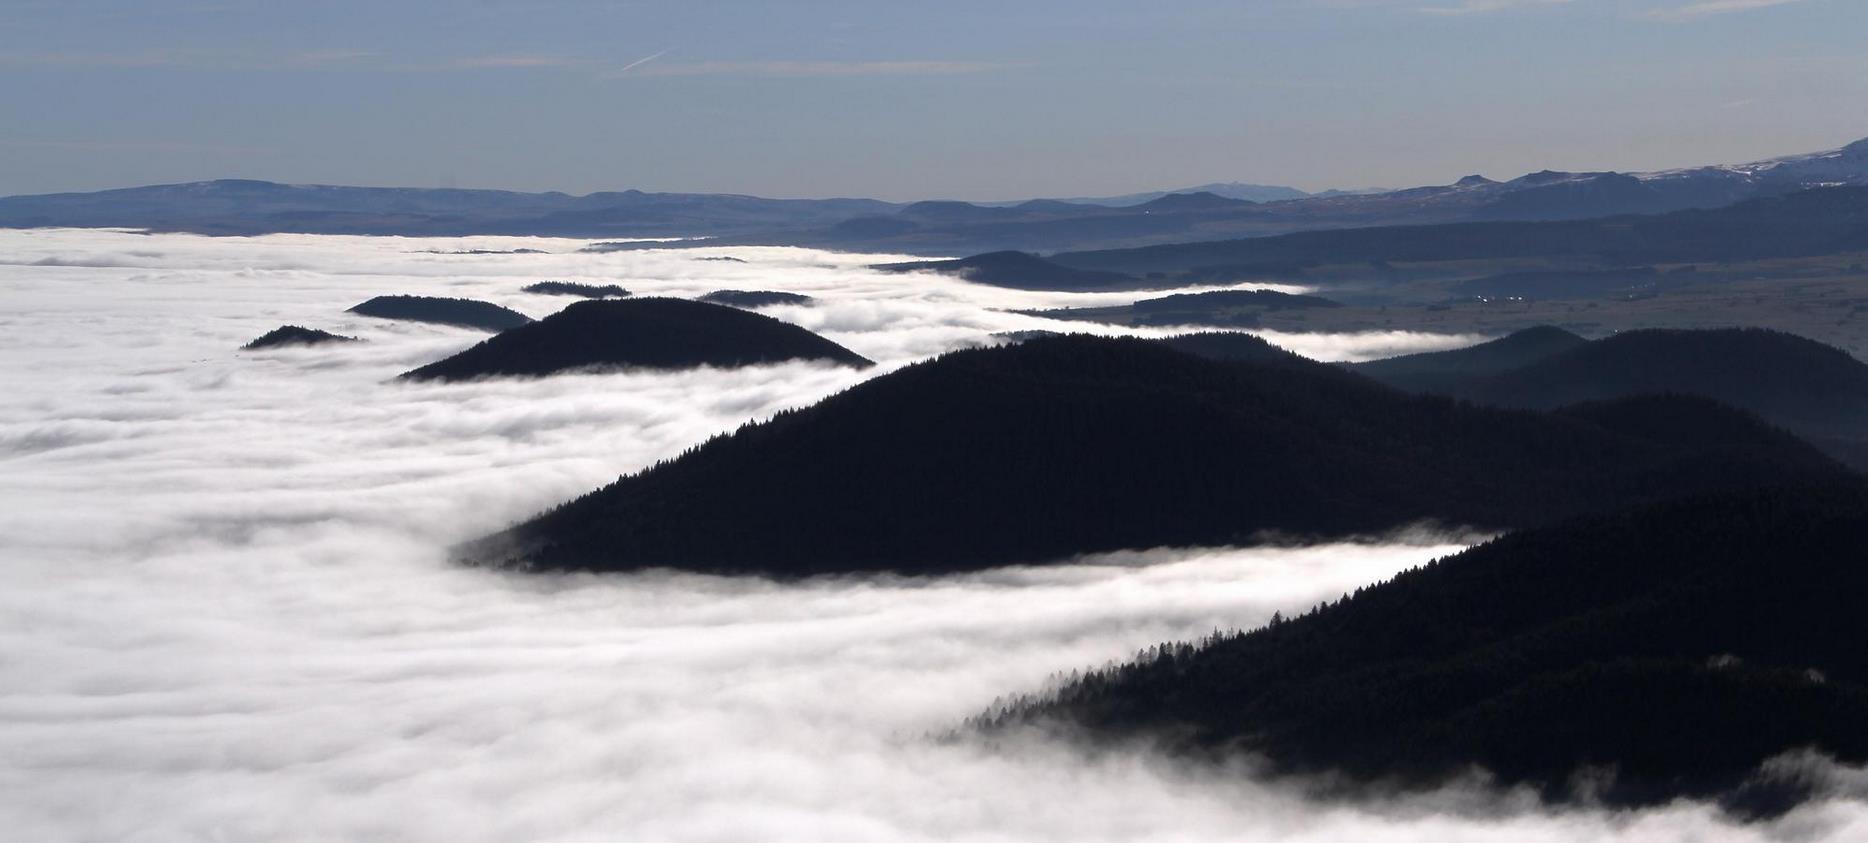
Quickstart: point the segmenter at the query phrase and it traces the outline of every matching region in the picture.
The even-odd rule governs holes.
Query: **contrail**
[[[613,78],[622,75],[630,70],[662,57],[673,50],[675,48],[671,47],[632,62],[607,74],[605,74],[606,78]]]

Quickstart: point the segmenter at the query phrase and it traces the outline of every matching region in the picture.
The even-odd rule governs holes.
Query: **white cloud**
[[[1449,16],[1483,14],[1533,7],[1566,4],[1573,0],[1448,0],[1446,4],[1421,6],[1418,0],[1307,0],[1312,5],[1328,8],[1391,8],[1408,10],[1424,14]]]
[[[950,75],[979,73],[1004,69],[1012,65],[994,62],[931,60],[887,60],[883,61],[704,61],[660,64],[639,71],[631,75],[650,76],[716,76],[721,75],[793,78],[814,77]]]
[[[0,765],[0,824],[13,839],[777,840],[1283,840],[1554,841],[1762,840],[1791,833],[1845,840],[1868,834],[1868,810],[1850,801],[1813,806],[1777,824],[1739,828],[1690,803],[1645,812],[1543,812],[1520,796],[1500,804],[1464,789],[1362,805],[1317,805],[1275,786],[1204,774],[1141,751],[1086,760],[1062,745],[1015,743],[995,748],[927,740],[1003,694],[1039,688],[1050,673],[1118,658],[1148,644],[1295,610],[1453,549],[1432,539],[1288,549],[1164,551],[934,580],[842,579],[789,584],[674,575],[533,577],[447,565],[442,547],[670,455],[711,434],[843,388],[868,374],[808,365],[424,385],[390,383],[393,374],[475,342],[475,332],[350,317],[342,308],[379,292],[469,295],[542,316],[565,301],[516,291],[539,277],[607,282],[681,295],[724,287],[792,289],[820,296],[821,307],[772,309],[893,366],[1033,321],[992,310],[1107,299],[1010,291],[862,270],[877,257],[784,249],[727,249],[750,263],[694,261],[709,252],[572,253],[581,240],[221,237],[68,231],[0,231],[0,372]],[[234,347],[285,321],[361,335],[367,344],[249,354]],[[435,255],[420,250],[526,246],[554,251],[544,255]]]
[[[1705,0],[1654,11],[1649,16],[1663,20],[1687,20],[1712,15],[1742,12],[1790,4],[1801,0]]]
[[[1422,13],[1445,15],[1459,15],[1489,13],[1535,6],[1543,6],[1569,3],[1572,0],[1461,0],[1456,5],[1420,7]]]

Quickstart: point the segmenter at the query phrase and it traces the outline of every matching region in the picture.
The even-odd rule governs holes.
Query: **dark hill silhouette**
[[[1434,384],[1431,389],[1476,401],[1503,406],[1541,408],[1648,393],[1673,392],[1705,396],[1747,410],[1796,433],[1857,466],[1868,462],[1868,366],[1839,349],[1783,332],[1761,329],[1721,329],[1717,330],[1645,330],[1629,332],[1583,344],[1519,368]],[[1363,368],[1363,372],[1381,377],[1382,373]]]
[[[1696,497],[1515,533],[1264,628],[1147,649],[1132,663],[1093,672],[1043,699],[1020,701],[980,719],[986,729],[1033,722],[1066,725],[1106,740],[1147,734],[1185,751],[1249,751],[1269,758],[1274,772],[1337,772],[1381,785],[1432,786],[1478,765],[1506,784],[1531,783],[1551,798],[1580,797],[1570,776],[1587,768],[1613,768],[1616,776],[1598,795],[1615,804],[1655,804],[1679,797],[1724,797],[1729,805],[1755,814],[1782,811],[1802,796],[1793,782],[1748,787],[1746,780],[1766,758],[1811,746],[1856,764],[1868,758],[1868,658],[1868,616],[1857,604],[1868,583],[1859,548],[1868,546],[1868,490],[1850,485],[1755,490]]]
[[[459,549],[463,560],[551,569],[623,570],[655,567],[792,576],[853,571],[951,572],[1126,548],[1252,543],[1267,529],[1310,535],[1360,534],[1429,519],[1493,527],[1516,526],[1626,501],[1841,469],[1804,444],[1763,435],[1709,447],[1638,438],[1571,417],[1484,408],[1401,393],[1332,366],[1293,358],[1271,365],[1205,360],[1154,342],[1078,335],[954,353],[877,378],[818,404],[736,432],[557,508],[523,525]]]
[[[1224,197],[1208,191],[1197,191],[1189,193],[1173,193],[1139,204],[1133,207],[1147,212],[1170,211],[1209,210],[1220,209],[1229,210],[1252,206],[1254,202]]]
[[[861,367],[871,362],[801,327],[732,307],[668,298],[633,298],[580,301],[538,322],[506,331],[458,354],[402,375],[413,380],[461,380],[492,376],[542,376],[566,370],[609,367],[682,368],[701,366],[729,367],[797,360],[820,360]]]
[[[1264,313],[1274,311],[1341,307],[1340,303],[1319,296],[1291,294],[1268,290],[1218,290],[1198,293],[1185,293],[1135,301],[1128,305],[1105,307],[1087,307],[1018,311],[1024,314],[1059,320],[1096,322],[1108,324],[1234,327],[1255,327]]]
[[[770,291],[717,290],[698,297],[697,301],[744,308],[756,308],[777,305],[801,305],[813,303],[814,299],[810,296],[792,292]]]
[[[953,260],[922,261],[879,265],[873,268],[894,272],[932,271],[959,276],[973,282],[1017,289],[1052,290],[1132,289],[1142,285],[1141,280],[1115,273],[1088,271],[1057,265],[1035,255],[1014,251],[1001,251]]]
[[[630,296],[630,291],[618,285],[596,285],[576,282],[556,281],[545,281],[527,285],[522,288],[522,292],[538,294],[578,296],[588,298],[625,297]]]
[[[1182,352],[1212,360],[1300,366],[1314,366],[1314,361],[1302,357],[1251,334],[1240,332],[1216,331],[1184,334],[1161,339],[1156,342]]]
[[[254,350],[290,346],[351,342],[356,342],[358,338],[340,335],[317,329],[312,329],[294,325],[285,325],[274,329],[244,345],[243,350]]]
[[[1539,326],[1515,332],[1505,337],[1461,349],[1413,354],[1349,365],[1350,369],[1396,387],[1416,391],[1445,391],[1453,389],[1477,377],[1493,375],[1519,368],[1586,344],[1586,339],[1563,329],[1551,326]]]
[[[1220,308],[1250,307],[1270,310],[1289,309],[1327,308],[1341,307],[1340,303],[1318,296],[1286,293],[1270,290],[1221,290],[1208,292],[1176,294],[1137,301],[1130,306],[1137,311],[1153,313]]]
[[[942,222],[971,222],[999,220],[1019,216],[1019,210],[1011,208],[983,206],[965,202],[946,200],[928,200],[911,203],[897,212],[899,216],[918,220]]]
[[[350,308],[348,312],[379,318],[435,323],[493,331],[500,331],[530,323],[531,319],[523,314],[491,303],[468,299],[402,295],[377,296]]]

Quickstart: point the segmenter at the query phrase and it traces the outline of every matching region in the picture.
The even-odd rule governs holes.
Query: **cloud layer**
[[[647,292],[690,294],[724,287],[797,290],[821,297],[820,307],[772,309],[891,367],[1038,322],[993,309],[1086,303],[1098,297],[1021,293],[863,271],[875,258],[779,249],[731,249],[748,264],[695,260],[705,253],[568,254],[581,242],[278,237],[217,239],[101,232],[0,232],[0,367],[9,377],[0,399],[0,823],[14,839],[859,840],[1531,840],[1748,840],[1787,835],[1846,839],[1868,831],[1868,813],[1852,802],[1815,806],[1769,828],[1734,828],[1696,804],[1634,814],[1538,811],[1521,797],[1491,803],[1463,790],[1357,806],[1323,806],[1247,778],[1206,776],[1142,751],[1090,759],[1045,742],[989,747],[929,740],[1003,694],[1038,689],[1053,673],[1117,658],[1156,641],[1257,623],[1457,549],[1456,540],[1426,535],[1291,549],[1153,551],[939,580],[847,579],[788,584],[675,575],[531,577],[448,566],[442,548],[670,455],[710,435],[847,387],[867,374],[807,365],[434,385],[389,383],[394,374],[477,341],[475,332],[349,317],[342,308],[380,292],[482,297],[542,316],[566,301],[516,292],[532,279],[604,281]],[[363,344],[249,354],[233,349],[284,321],[363,336]],[[1448,339],[1307,337],[1304,341],[1346,353]],[[526,246],[558,255],[433,255],[422,251]]]

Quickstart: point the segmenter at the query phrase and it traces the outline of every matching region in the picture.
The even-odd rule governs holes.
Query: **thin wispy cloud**
[[[604,75],[607,79],[620,76],[667,55],[674,48],[668,48],[629,63]]]
[[[1529,7],[1567,4],[1572,0],[1463,0],[1463,2],[1451,5],[1421,7],[1417,10],[1425,14],[1442,15],[1462,15],[1490,13]]]
[[[460,59],[442,66],[446,69],[511,69],[575,67],[590,64],[587,60],[550,55],[491,55]]]
[[[1688,20],[1713,15],[1750,11],[1800,2],[1802,0],[1703,0],[1703,1],[1650,12],[1649,17],[1661,20]]]
[[[1013,66],[1006,63],[966,61],[712,61],[659,64],[635,74],[645,76],[723,76],[808,77],[896,76],[972,74],[1000,70]]]
[[[304,71],[311,70],[396,73],[430,73],[511,70],[556,70],[596,72],[602,78],[633,76],[679,77],[692,76],[736,76],[792,78],[827,77],[955,75],[989,72],[1016,66],[998,62],[931,60],[826,61],[811,60],[658,62],[675,49],[668,48],[605,71],[602,61],[583,57],[551,54],[499,54],[425,60],[390,57],[380,53],[340,49],[318,49],[272,54],[244,51],[165,50],[124,53],[80,52],[0,52],[0,65],[81,69],[178,69],[227,72]]]
[[[1310,5],[1330,9],[1387,9],[1407,11],[1423,14],[1449,16],[1474,15],[1540,7],[1569,4],[1573,0],[1446,0],[1436,5],[1418,5],[1422,0],[1309,0]]]
[[[41,149],[55,149],[107,153],[195,153],[248,154],[270,151],[260,147],[227,144],[153,140],[111,141],[65,139],[0,138],[0,148]]]

